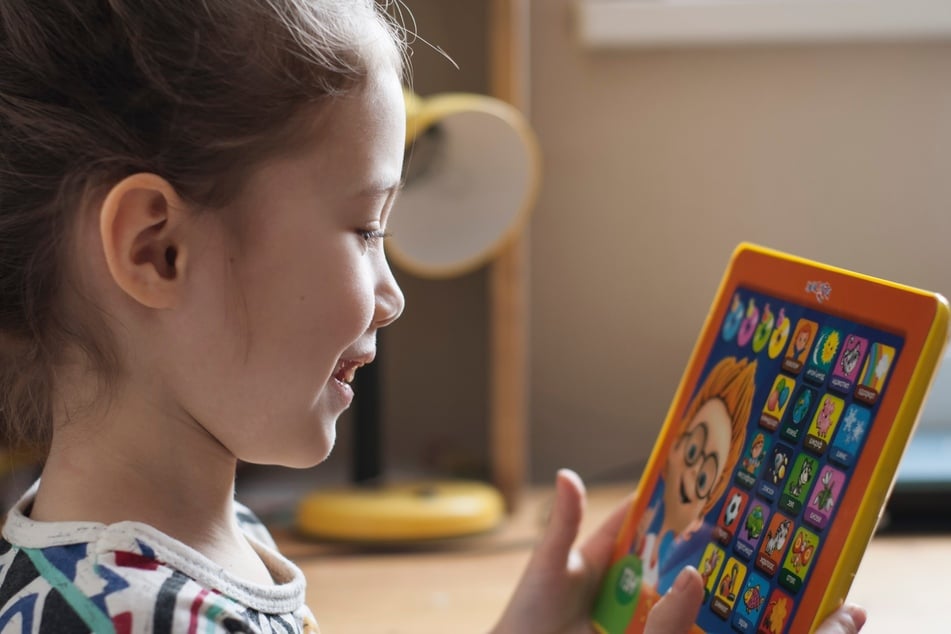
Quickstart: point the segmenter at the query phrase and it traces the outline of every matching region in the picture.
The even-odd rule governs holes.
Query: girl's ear
[[[112,277],[118,286],[136,301],[145,306],[158,309],[173,307],[178,301],[187,255],[182,235],[188,216],[188,209],[169,182],[155,174],[137,173],[124,179],[112,187],[101,205],[99,216],[99,230],[107,266]]]

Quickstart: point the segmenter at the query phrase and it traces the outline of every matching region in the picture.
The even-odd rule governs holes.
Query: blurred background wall
[[[722,272],[737,241],[748,240],[874,275],[951,294],[951,44],[943,42],[740,47],[600,52],[582,49],[573,35],[570,0],[533,0],[531,114],[545,154],[545,182],[532,225],[531,451],[534,477],[547,479],[558,465],[572,465],[592,479],[618,468],[636,474],[663,419]]]
[[[531,0],[530,115],[544,153],[544,182],[530,228],[530,474],[536,481],[548,481],[559,466],[572,466],[591,480],[635,477],[649,452],[728,258],[738,241],[749,240],[863,272],[951,294],[951,41],[599,51],[582,48],[573,32],[572,0]],[[383,335],[386,454],[390,472],[425,470],[478,471],[486,459],[486,276],[482,271],[451,281],[421,280],[397,271],[407,297],[406,315]],[[409,0],[421,34],[456,60],[458,71],[428,45],[414,45],[415,89],[422,95],[455,90],[486,91],[486,0]],[[350,439],[346,418],[340,424],[340,448],[330,460],[331,467],[347,461]]]

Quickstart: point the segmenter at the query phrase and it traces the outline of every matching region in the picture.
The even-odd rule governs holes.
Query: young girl
[[[404,301],[384,258],[382,240],[401,178],[405,120],[401,88],[404,43],[399,30],[371,0],[4,0],[0,7],[0,411],[9,441],[31,443],[47,452],[42,476],[8,515],[0,544],[0,632],[317,632],[316,622],[305,603],[301,571],[278,553],[265,529],[233,497],[236,460],[301,467],[321,463],[333,446],[336,419],[354,397],[349,385],[357,369],[373,360],[376,332],[398,318]],[[588,632],[587,615],[624,508],[581,548],[572,549],[582,514],[583,490],[575,474],[559,474],[554,515],[496,632]],[[651,633],[686,632],[703,596],[698,573],[687,568],[651,615]],[[854,632],[864,618],[859,611],[839,611],[826,632]]]

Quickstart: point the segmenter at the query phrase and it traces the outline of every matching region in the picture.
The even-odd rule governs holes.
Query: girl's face
[[[276,160],[256,172],[235,204],[219,213],[202,214],[195,221],[209,224],[207,247],[191,255],[190,270],[201,276],[200,297],[192,298],[193,311],[181,317],[182,340],[177,347],[181,377],[175,387],[183,412],[235,456],[245,461],[307,467],[324,459],[334,444],[336,419],[350,404],[354,394],[348,384],[357,368],[374,360],[376,332],[399,317],[405,303],[384,256],[382,237],[401,178],[406,120],[401,85],[395,72],[382,69],[372,75],[364,88],[342,98],[321,115],[319,141],[302,153]],[[224,225],[237,217],[243,224],[237,236]]]
[[[665,470],[664,509],[664,524],[678,534],[682,533],[698,520],[703,509],[725,468],[731,441],[732,422],[724,403],[717,397],[703,404],[686,426],[685,431],[675,444],[668,458]]]

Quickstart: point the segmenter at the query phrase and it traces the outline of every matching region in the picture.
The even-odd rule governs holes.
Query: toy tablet
[[[690,564],[700,571],[707,592],[693,631],[774,634],[810,632],[843,601],[888,496],[902,454],[948,336],[948,305],[943,297],[743,243],[734,254],[680,384],[615,547],[592,617],[596,629],[603,634],[640,633],[652,605],[669,589],[680,570]]]

